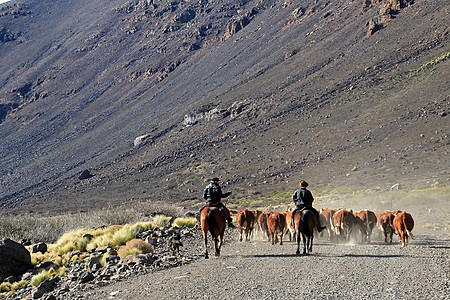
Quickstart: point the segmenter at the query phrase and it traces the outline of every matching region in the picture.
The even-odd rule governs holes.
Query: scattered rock
[[[47,252],[47,244],[43,243],[39,243],[34,245],[31,247],[31,253],[36,253],[41,252],[43,254]]]
[[[89,170],[85,170],[80,174],[79,179],[82,180],[88,179],[92,177],[94,176],[90,173],[90,171]]]
[[[52,291],[55,286],[55,284],[61,279],[58,277],[53,277],[55,278],[48,279],[44,281],[37,287],[33,290],[32,295],[33,299],[38,299],[42,297],[45,294],[51,291]]]
[[[78,279],[78,282],[81,283],[86,283],[95,279],[95,276],[90,272],[88,271],[81,273]]]

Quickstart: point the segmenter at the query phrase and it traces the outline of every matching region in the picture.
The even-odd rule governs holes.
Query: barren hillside
[[[131,0],[93,1],[27,0],[0,4],[0,205],[5,212],[58,212],[83,210],[130,201],[151,200],[182,201],[200,196],[204,179],[218,175],[237,198],[296,188],[299,178],[305,178],[315,187],[388,188],[397,183],[404,187],[439,184],[448,185],[450,166],[448,152],[450,125],[448,120],[449,100],[449,2],[443,0],[353,1],[345,0],[327,1],[263,0],[253,1],[209,0],[195,1]],[[80,181],[79,174],[88,169],[92,177]]]

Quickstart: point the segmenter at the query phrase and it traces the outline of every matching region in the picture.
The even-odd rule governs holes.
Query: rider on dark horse
[[[311,192],[305,188],[309,185],[305,180],[301,180],[299,184],[299,189],[295,191],[294,195],[293,196],[293,201],[296,205],[296,209],[293,212],[292,217],[293,219],[296,212],[296,211],[301,210],[305,208],[312,211],[313,212],[315,216],[317,221],[316,224],[318,232],[320,232],[327,227],[322,227],[320,224],[320,220],[319,213],[316,209],[312,207],[312,203],[314,199]]]
[[[203,197],[206,201],[206,205],[200,209],[200,215],[204,208],[209,207],[215,207],[222,208],[225,213],[225,217],[227,220],[229,228],[234,228],[229,210],[221,203],[221,199],[230,196],[233,192],[222,193],[222,190],[219,184],[220,182],[219,178],[215,177],[215,178],[211,179],[209,184],[205,188],[203,192]]]

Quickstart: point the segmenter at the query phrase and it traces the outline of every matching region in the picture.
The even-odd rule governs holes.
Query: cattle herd
[[[383,233],[385,243],[392,243],[392,237],[394,233],[397,234],[403,247],[407,245],[409,238],[414,238],[411,232],[414,226],[414,221],[412,217],[409,213],[400,210],[394,211],[377,211],[363,210],[355,213],[351,210],[326,208],[320,210],[320,224],[327,227],[320,235],[323,236],[325,230],[329,240],[339,242],[354,239],[360,240],[362,243],[370,243],[372,232],[377,230],[380,237]],[[288,210],[280,212],[243,209],[238,212],[236,218],[239,227],[240,235],[240,241],[244,240],[248,241],[259,233],[267,237],[268,241],[274,244],[278,242],[282,245],[283,241],[283,236],[288,235],[290,240],[294,241],[300,237],[301,228],[296,228],[296,224],[301,224],[293,222],[293,210]],[[316,230],[315,235],[319,235]]]

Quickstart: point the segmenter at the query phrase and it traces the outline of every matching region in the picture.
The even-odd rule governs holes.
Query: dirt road
[[[188,265],[135,277],[86,292],[82,297],[86,299],[446,299],[450,299],[449,276],[450,268],[449,259],[450,239],[448,235],[417,235],[407,248],[401,248],[397,241],[389,246],[378,240],[369,244],[337,244],[318,239],[310,256],[295,256],[296,244],[286,241],[284,245],[272,245],[264,241],[238,242],[235,232],[223,245],[221,258],[200,259]]]

